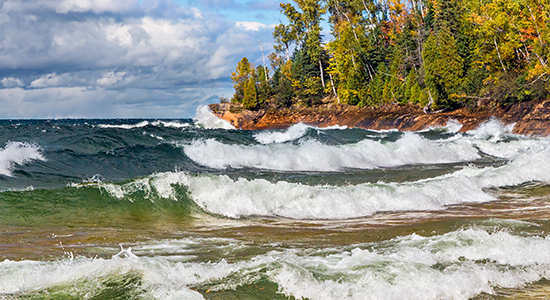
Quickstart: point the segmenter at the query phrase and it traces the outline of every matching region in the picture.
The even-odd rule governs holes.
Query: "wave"
[[[283,171],[340,171],[348,168],[365,169],[420,164],[442,164],[466,162],[482,158],[481,152],[497,158],[510,159],[532,148],[546,147],[550,143],[550,139],[522,137],[510,134],[514,125],[505,125],[495,120],[482,124],[479,128],[463,134],[454,133],[453,135],[440,139],[426,139],[419,133],[405,132],[395,141],[374,140],[368,138],[356,143],[337,145],[328,145],[314,139],[305,139],[293,144],[283,142],[299,139],[312,127],[302,124],[296,125],[283,132],[260,132],[255,135],[255,139],[261,143],[260,145],[248,145],[226,144],[214,139],[200,139],[183,146],[185,154],[198,164],[216,169],[237,168],[253,168]],[[445,129],[451,132],[457,129],[458,125],[452,122]]]
[[[330,130],[344,130],[348,128],[347,126],[343,126],[337,125],[321,128],[308,125],[301,123],[293,125],[284,131],[275,131],[269,130],[261,131],[254,135],[255,140],[262,144],[281,143],[296,140],[306,135],[307,131],[311,129],[320,132]]]
[[[12,176],[13,168],[17,165],[22,165],[30,162],[34,160],[39,160],[44,161],[46,160],[41,153],[41,148],[37,145],[24,142],[8,142],[4,148],[0,150],[0,174],[7,176]]]
[[[279,286],[272,293],[281,293],[288,297],[305,298],[314,300],[335,299],[407,299],[420,300],[443,299],[468,299],[482,293],[495,294],[495,288],[516,288],[550,277],[550,237],[521,236],[502,231],[495,231],[498,227],[486,230],[479,228],[461,229],[441,235],[424,237],[414,234],[395,238],[388,241],[360,245],[352,247],[308,250],[297,249],[272,251],[239,261],[197,262],[193,248],[215,246],[217,250],[227,253],[248,247],[244,242],[233,240],[225,241],[189,238],[164,242],[153,245],[138,245],[133,249],[123,249],[109,259],[74,257],[70,254],[64,260],[48,262],[3,260],[0,265],[0,295],[7,296],[21,294],[39,296],[54,291],[56,295],[69,295],[82,298],[105,294],[111,289],[118,287],[120,293],[129,298],[143,297],[157,299],[204,299],[203,293],[222,291],[231,291],[251,285],[259,286],[264,279]]]
[[[126,130],[138,128],[142,128],[148,126],[163,127],[180,129],[181,128],[186,128],[191,126],[191,124],[187,123],[182,123],[174,121],[164,121],[157,120],[157,121],[148,122],[150,121],[144,121],[134,124],[122,124],[118,125],[106,124],[102,124],[96,125],[100,128],[109,128],[126,129]]]
[[[545,249],[550,246],[550,238],[516,236],[505,232],[490,233],[480,229],[467,229],[432,237],[422,237],[415,234],[396,238],[380,245],[370,245],[371,250],[358,248],[342,253],[325,256],[306,257],[294,256],[286,258],[282,268],[270,273],[271,277],[279,286],[280,291],[289,297],[312,299],[333,299],[335,294],[340,299],[468,299],[482,293],[494,294],[494,287],[505,288],[520,287],[550,276],[550,255]]]
[[[200,177],[192,180],[190,188],[191,196],[198,205],[207,211],[229,217],[239,217],[255,215],[285,217],[299,219],[338,219],[368,216],[379,212],[396,211],[441,210],[450,205],[492,201],[497,199],[483,189],[493,187],[512,186],[534,181],[550,182],[550,151],[543,149],[538,151],[531,151],[500,167],[490,167],[480,168],[469,166],[453,173],[437,177],[413,182],[364,184],[338,187],[332,186],[313,186],[284,182],[272,183],[262,179],[247,180],[243,179],[233,180],[226,176]]]
[[[207,105],[199,106],[196,111],[195,115],[194,120],[196,124],[203,127],[207,129],[235,129],[235,127],[228,122],[219,118],[215,116]]]
[[[279,143],[295,140],[302,137],[306,134],[307,130],[314,127],[306,125],[302,123],[298,123],[290,127],[286,130],[282,131],[262,131],[254,135],[254,137],[258,142],[262,144]]]
[[[308,185],[283,181],[271,182],[264,179],[232,179],[226,175],[190,175],[184,172],[174,172],[160,173],[123,184],[96,182],[90,182],[74,186],[93,186],[107,192],[113,197],[120,199],[139,192],[146,199],[150,197],[178,200],[180,196],[176,191],[177,186],[184,187],[190,199],[200,208],[208,213],[231,218],[238,218],[254,216],[281,217],[295,219],[345,219],[369,216],[380,212],[442,210],[453,204],[478,203],[498,200],[485,188],[511,186],[536,181],[550,183],[550,150],[544,147],[540,149],[532,149],[499,167],[482,167],[468,166],[449,174],[411,182],[382,182],[340,186],[322,185]]]
[[[477,128],[468,132],[468,134],[478,139],[491,140],[489,141],[496,142],[502,140],[504,137],[512,135],[513,128],[514,128],[516,123],[506,125],[501,122],[495,118],[483,123]]]
[[[438,131],[442,131],[448,133],[457,133],[461,130],[463,126],[461,123],[454,119],[449,119],[446,124],[445,126],[432,126],[426,129],[417,131],[418,132],[423,132]]]
[[[238,145],[224,144],[213,139],[197,140],[189,145],[184,145],[184,152],[189,158],[202,165],[213,168],[224,169],[228,167],[237,168],[248,167],[284,171],[339,171],[346,168],[369,169],[416,164],[437,164],[469,161],[481,158],[476,147],[469,142],[460,140],[452,141],[439,140],[433,141],[426,139],[414,133],[404,133],[400,139],[394,142],[386,142],[367,139],[357,143],[342,145],[327,145],[314,140],[302,141],[298,144]]]

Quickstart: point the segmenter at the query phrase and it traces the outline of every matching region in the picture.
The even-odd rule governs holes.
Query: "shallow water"
[[[511,135],[511,128],[492,121],[471,132],[460,133],[457,123],[416,133],[392,131],[379,132],[341,127],[321,129],[299,124],[285,130],[248,131],[227,129],[227,125],[202,110],[199,120],[24,120],[0,121],[0,246],[0,299],[385,299],[545,299],[550,296],[550,139]]]

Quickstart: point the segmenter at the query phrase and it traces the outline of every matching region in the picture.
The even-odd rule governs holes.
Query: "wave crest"
[[[8,176],[12,176],[13,169],[15,165],[22,165],[30,162],[34,160],[39,160],[44,161],[46,160],[41,153],[41,149],[38,145],[25,142],[8,142],[4,148],[0,150],[0,174]]]

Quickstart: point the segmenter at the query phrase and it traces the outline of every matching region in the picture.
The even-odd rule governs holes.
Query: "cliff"
[[[424,113],[421,107],[413,105],[404,105],[390,104],[375,108],[370,107],[362,108],[354,106],[334,104],[325,104],[310,108],[268,108],[252,111],[243,109],[237,105],[227,103],[211,104],[210,108],[217,117],[228,121],[236,127],[247,130],[262,129],[277,129],[286,128],[298,122],[320,127],[326,127],[336,125],[375,130],[396,129],[403,131],[415,131],[437,126],[445,125],[451,118],[464,125],[460,131],[467,131],[473,129],[491,118],[495,118],[506,124],[516,123],[514,133],[526,135],[546,136],[550,134],[550,100],[517,103],[508,107],[496,107],[490,103],[480,104],[474,109],[469,110],[464,108],[449,112],[429,114]]]

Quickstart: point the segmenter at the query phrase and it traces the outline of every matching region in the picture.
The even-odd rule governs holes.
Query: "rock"
[[[461,131],[466,131],[474,129],[491,118],[497,118],[505,124],[515,123],[514,133],[526,135],[546,136],[550,134],[550,100],[517,103],[509,107],[498,107],[487,105],[479,106],[473,112],[463,108],[449,112],[425,114],[421,107],[409,104],[405,105],[383,105],[377,108],[370,107],[362,108],[346,105],[326,104],[311,108],[269,108],[255,111],[245,110],[235,104],[211,104],[210,108],[217,117],[228,121],[237,128],[248,130],[261,129],[282,129],[287,128],[297,123],[303,123],[314,126],[325,127],[337,125],[358,128],[377,130],[398,129],[402,131],[416,131],[432,127],[445,125],[450,119],[456,120],[463,125]]]

